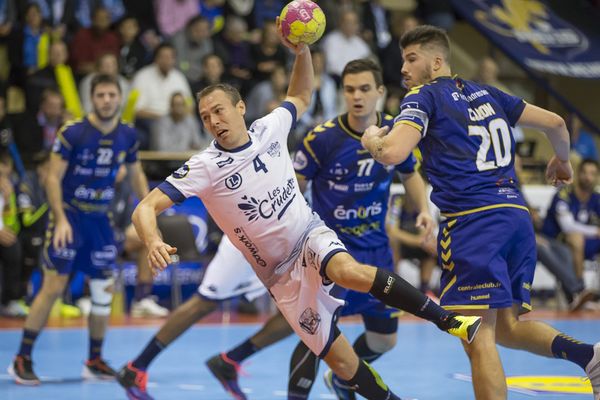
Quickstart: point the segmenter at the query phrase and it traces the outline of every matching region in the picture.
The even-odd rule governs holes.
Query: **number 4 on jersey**
[[[268,171],[265,164],[262,161],[259,157],[260,156],[258,156],[254,158],[253,162],[254,168],[256,172],[262,171],[265,173],[269,172]]]

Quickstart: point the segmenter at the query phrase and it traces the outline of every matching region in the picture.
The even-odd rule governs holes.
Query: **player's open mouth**
[[[221,137],[223,135],[229,131],[226,129],[221,129],[223,130],[219,130],[217,133],[217,136]]]

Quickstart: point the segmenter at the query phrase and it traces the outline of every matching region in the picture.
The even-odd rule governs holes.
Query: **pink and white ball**
[[[310,45],[316,42],[323,34],[326,24],[326,18],[321,8],[315,2],[308,0],[294,0],[287,4],[280,13],[280,20],[283,34],[291,44],[295,44],[303,43]]]

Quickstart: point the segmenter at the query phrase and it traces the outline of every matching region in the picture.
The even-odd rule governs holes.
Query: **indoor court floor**
[[[437,330],[436,326],[408,317],[401,317],[397,347],[372,364],[391,388],[404,399],[435,400],[461,400],[472,399],[469,364],[458,340]],[[43,385],[36,387],[17,386],[5,372],[19,344],[21,322],[0,320],[0,400],[51,400],[126,399],[124,392],[116,382],[82,382],[80,375],[82,364],[87,352],[87,329],[79,326],[56,326],[45,330],[38,340],[33,353],[35,370],[42,377]],[[231,399],[203,365],[209,356],[237,344],[259,328],[261,321],[221,324],[218,318],[225,318],[225,314],[215,316],[207,323],[195,325],[157,358],[150,368],[149,391],[156,399],[183,400],[192,399],[225,400]],[[508,399],[592,399],[591,388],[579,368],[566,361],[548,359],[513,350],[501,349],[501,354],[511,388]],[[253,356],[242,366],[246,373],[241,378],[241,384],[250,400],[285,399],[289,358],[297,339],[291,337]],[[127,318],[112,324],[104,346],[104,356],[114,368],[118,368],[138,353],[157,330],[161,321],[155,320],[148,326],[131,325]],[[595,342],[600,340],[600,313],[582,313],[574,317],[566,314],[535,312],[534,316],[546,320],[562,331],[583,341]],[[322,375],[326,367],[322,364],[310,399],[335,399],[323,384]],[[351,320],[344,320],[341,326],[351,341],[360,334],[363,325]]]

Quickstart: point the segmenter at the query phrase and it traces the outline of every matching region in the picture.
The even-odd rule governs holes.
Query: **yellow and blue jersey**
[[[515,141],[510,127],[514,127],[525,107],[525,102],[521,99],[507,94],[493,87],[451,77],[441,77],[429,83],[412,88],[402,101],[400,114],[394,120],[395,124],[407,124],[417,129],[421,134],[422,138],[418,145],[423,157],[423,167],[433,188],[431,199],[443,213],[453,216],[499,207],[514,207],[526,209],[526,204],[520,191],[514,169]]]
[[[375,161],[361,145],[360,138],[362,133],[353,131],[349,126],[347,113],[316,127],[308,133],[298,147],[294,160],[294,167],[297,174],[312,182],[312,208],[330,228],[334,229],[345,245],[351,248],[362,249],[388,246],[388,240],[385,230],[385,219],[393,170],[403,173],[414,173],[416,160],[412,156],[400,165],[393,167],[387,167]],[[377,126],[392,126],[393,117],[378,113]]]
[[[62,181],[63,203],[69,208],[87,213],[102,214],[107,211],[110,203],[114,196],[115,179],[119,168],[123,163],[131,163],[137,161],[137,151],[138,147],[137,134],[133,127],[120,123],[111,132],[104,134],[91,124],[88,118],[66,124],[58,133],[52,151],[68,162],[68,166]]]

